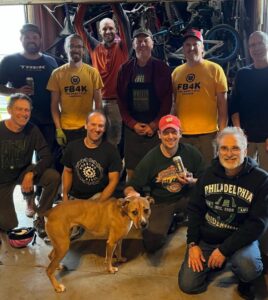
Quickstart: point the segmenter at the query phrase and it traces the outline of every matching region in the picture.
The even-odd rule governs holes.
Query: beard
[[[28,53],[32,54],[36,54],[39,53],[41,47],[39,47],[41,46],[34,43],[28,43],[27,45],[26,43],[25,49]]]
[[[83,56],[79,53],[77,53],[71,52],[69,55],[70,60],[76,63],[80,61],[81,61],[82,57]]]
[[[106,43],[110,43],[114,42],[115,38],[115,34],[110,34],[102,37],[105,44]]]

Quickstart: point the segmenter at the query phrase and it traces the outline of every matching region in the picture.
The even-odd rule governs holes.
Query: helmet
[[[35,228],[31,227],[22,227],[20,228],[12,229],[7,232],[9,244],[13,247],[16,248],[22,248],[27,246],[33,239],[33,243],[31,244],[34,244],[36,239]]]

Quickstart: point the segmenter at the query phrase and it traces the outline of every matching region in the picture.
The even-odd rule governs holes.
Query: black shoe
[[[253,290],[253,286],[251,282],[245,282],[239,281],[238,287],[237,289],[239,294],[241,298],[248,300],[253,300],[255,299],[255,295]]]
[[[39,237],[42,238],[46,237],[47,235],[45,229],[45,223],[44,218],[39,217],[38,216],[36,220],[34,220],[33,225],[36,230]]]
[[[186,225],[188,220],[188,219],[184,212],[178,212],[180,213],[175,213],[173,214],[173,218],[170,226],[168,232],[168,234],[172,234],[173,233],[177,230],[179,226]]]

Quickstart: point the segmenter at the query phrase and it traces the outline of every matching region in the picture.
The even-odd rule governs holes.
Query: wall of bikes
[[[169,66],[173,68],[184,62],[184,57],[182,51],[182,37],[184,32],[189,28],[195,28],[203,31],[205,50],[205,57],[222,65],[230,81],[230,85],[238,69],[250,62],[246,44],[249,34],[252,30],[252,20],[250,14],[252,11],[252,1],[248,0],[211,0],[192,1],[174,1],[164,2],[160,1],[129,3],[121,3],[122,7],[129,21],[132,33],[137,28],[142,26],[148,28],[152,31],[154,40],[154,56],[166,61]],[[72,24],[77,8],[77,4],[65,4],[67,3],[50,7],[43,5],[44,10],[54,19],[55,26],[59,28],[59,34],[53,43],[46,48],[46,52],[55,57],[61,65],[67,60],[63,48],[64,38],[75,31]],[[105,17],[113,17],[111,6],[108,4],[90,4],[84,21],[84,25],[96,37],[98,37],[98,24],[101,19]],[[57,19],[58,11],[61,11],[61,18]]]

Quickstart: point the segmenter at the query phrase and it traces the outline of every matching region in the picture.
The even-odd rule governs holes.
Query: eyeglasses
[[[82,45],[74,45],[70,44],[68,47],[70,48],[68,49],[76,49],[80,50],[84,48],[84,46]]]
[[[241,152],[241,148],[237,146],[234,146],[230,148],[226,146],[220,146],[219,148],[219,152],[222,152],[220,153],[225,154],[229,152],[229,151],[234,154],[237,154]]]

